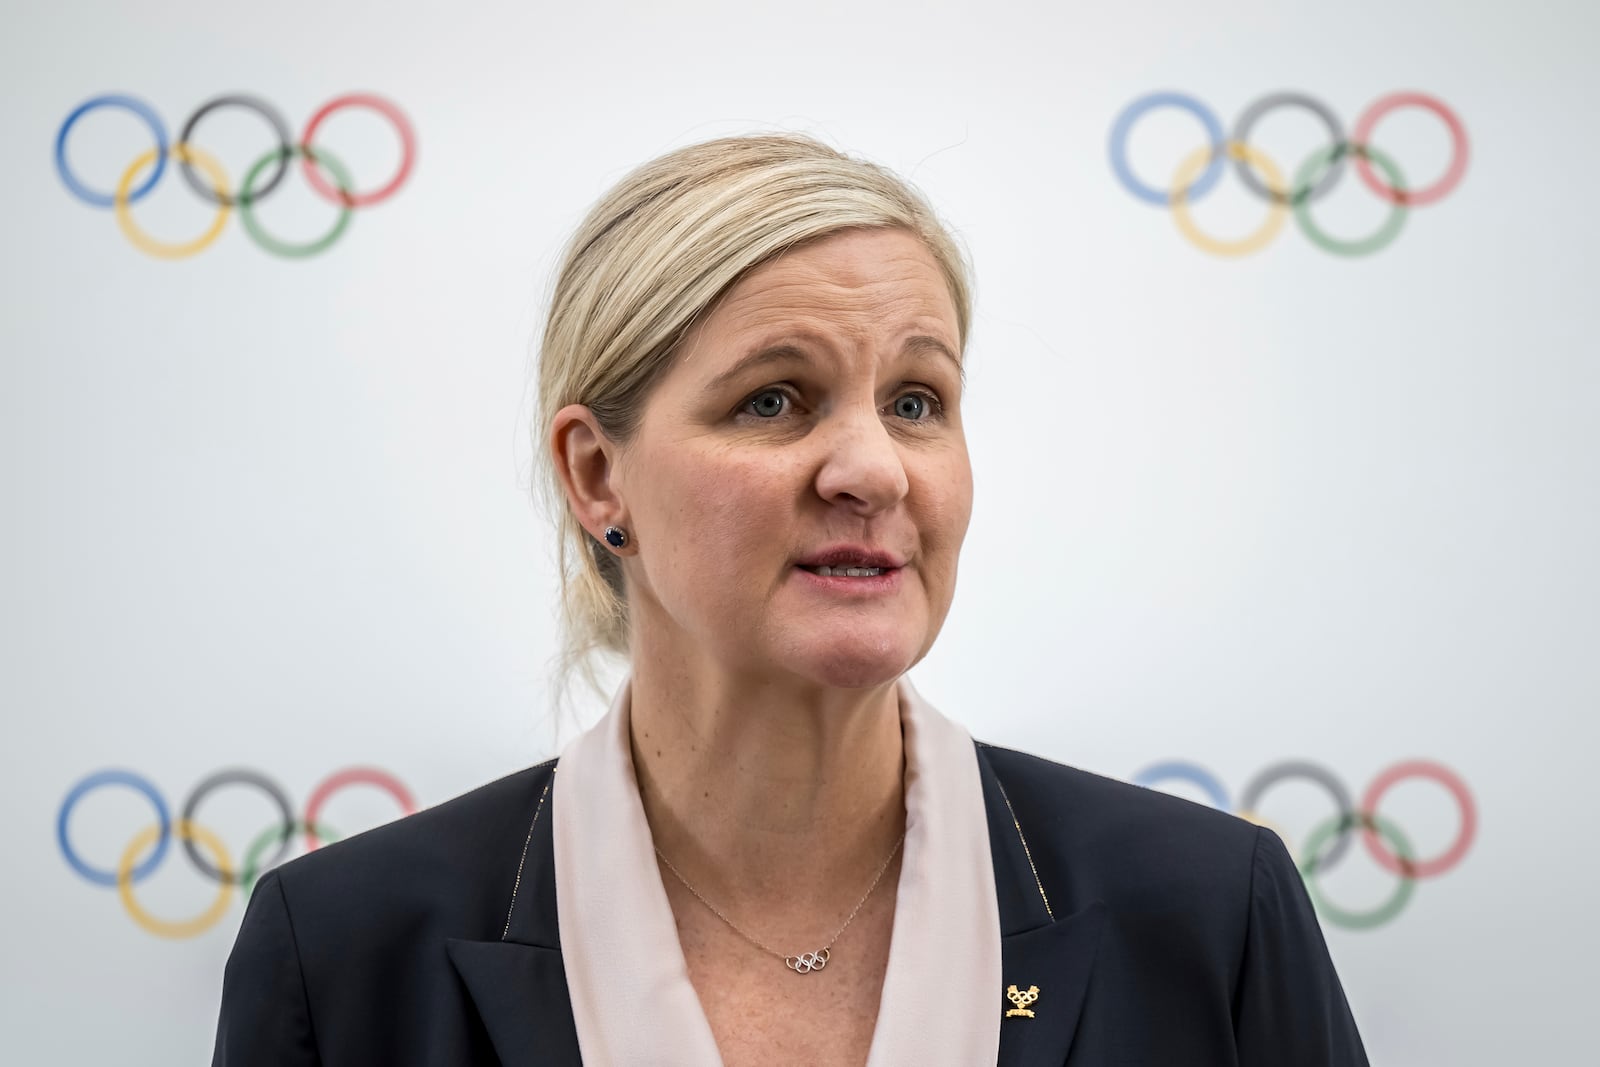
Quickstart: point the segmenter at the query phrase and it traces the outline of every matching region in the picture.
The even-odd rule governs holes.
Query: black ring
[[[1261,814],[1259,806],[1263,794],[1273,785],[1286,779],[1303,778],[1321,786],[1333,799],[1341,818],[1347,820],[1340,828],[1339,834],[1331,848],[1315,859],[1312,869],[1323,872],[1341,859],[1349,847],[1352,829],[1358,828],[1352,818],[1354,812],[1353,801],[1346,786],[1328,769],[1307,761],[1283,761],[1265,768],[1249,782],[1240,796],[1237,810],[1258,818]]]
[[[1251,104],[1239,117],[1233,130],[1232,141],[1242,145],[1248,144],[1249,135],[1255,124],[1268,112],[1281,107],[1298,107],[1309,111],[1320,119],[1328,129],[1336,146],[1343,147],[1347,143],[1339,118],[1326,104],[1306,94],[1294,92],[1279,92],[1265,96]],[[1247,158],[1242,155],[1235,157],[1234,166],[1243,184],[1257,195],[1271,202],[1292,205],[1305,201],[1313,201],[1330,193],[1344,173],[1346,152],[1339,151],[1325,174],[1311,187],[1303,192],[1290,189],[1280,193],[1269,189],[1255,174]],[[1294,169],[1289,170],[1291,182]]]
[[[207,794],[225,785],[238,784],[255,786],[271,798],[281,813],[284,827],[284,833],[277,850],[270,859],[258,864],[258,870],[265,870],[277,864],[290,847],[294,829],[294,820],[288,797],[277,784],[260,773],[246,769],[225,769],[211,775],[194,788],[183,805],[181,819],[192,824],[199,805]],[[181,838],[185,851],[196,867],[215,882],[242,885],[243,869],[225,873],[214,866],[202,855],[192,836]]]
[[[261,115],[273,128],[279,143],[279,156],[275,169],[267,181],[252,192],[251,203],[259,202],[280,183],[287,171],[289,161],[293,154],[291,135],[283,117],[273,106],[260,98],[245,94],[227,94],[208,101],[190,116],[181,128],[177,144],[188,145],[194,130],[203,117],[217,108],[228,106],[241,107]],[[238,199],[228,192],[211,189],[195,170],[192,163],[184,154],[174,153],[179,159],[183,176],[192,189],[211,203],[233,207]]]

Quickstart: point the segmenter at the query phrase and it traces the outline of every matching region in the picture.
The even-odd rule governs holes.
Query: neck
[[[724,672],[694,674],[679,663],[665,666],[637,656],[631,683],[631,743],[641,796],[657,847],[706,895],[726,901],[831,899],[859,891],[891,850],[904,829],[903,754],[896,685],[844,690],[784,680],[734,677]]]

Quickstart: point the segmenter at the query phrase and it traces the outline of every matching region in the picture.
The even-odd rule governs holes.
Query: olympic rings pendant
[[[830,949],[824,948],[814,952],[803,953],[797,956],[789,956],[783,958],[786,967],[802,975],[823,969],[830,957]]]

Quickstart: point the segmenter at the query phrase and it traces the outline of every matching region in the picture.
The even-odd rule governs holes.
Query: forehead
[[[883,228],[845,231],[792,249],[752,270],[729,290],[701,321],[695,333],[720,337],[787,329],[836,331],[865,336],[913,330],[940,335],[952,352],[959,348],[957,317],[944,272],[924,242],[905,230]]]

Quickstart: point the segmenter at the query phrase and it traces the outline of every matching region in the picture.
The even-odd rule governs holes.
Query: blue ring
[[[171,840],[171,819],[166,805],[156,788],[146,779],[132,772],[113,769],[93,773],[73,787],[64,800],[58,817],[57,828],[58,843],[67,862],[84,878],[98,885],[114,887],[118,884],[116,870],[108,872],[91,867],[76,854],[68,838],[68,823],[73,807],[89,792],[104,785],[124,785],[144,794],[156,809],[160,825],[160,833],[154,850],[146,860],[132,871],[131,880],[136,884],[151,874],[161,862]]]
[[[1171,761],[1154,764],[1144,769],[1131,779],[1134,785],[1153,787],[1157,782],[1179,780],[1195,785],[1204,791],[1212,802],[1212,806],[1222,811],[1231,812],[1232,808],[1225,789],[1219,780],[1209,772],[1195,764],[1179,761]]]
[[[1145,184],[1136,177],[1127,159],[1128,140],[1134,123],[1150,110],[1161,107],[1176,107],[1191,113],[1205,126],[1212,150],[1212,157],[1206,169],[1187,191],[1186,199],[1192,203],[1208,193],[1220,179],[1224,170],[1226,137],[1219,120],[1201,101],[1186,94],[1162,91],[1149,94],[1135,100],[1120,113],[1112,127],[1109,144],[1111,165],[1119,180],[1135,197],[1160,207],[1167,207],[1171,202],[1170,190],[1157,190]]]
[[[66,158],[66,141],[72,126],[89,111],[102,107],[119,107],[133,112],[145,121],[155,135],[158,151],[155,165],[148,179],[129,195],[129,204],[135,203],[150,192],[163,174],[169,155],[169,142],[159,115],[149,105],[133,97],[120,94],[110,94],[95,97],[78,106],[63,122],[55,142],[55,162],[58,173],[66,187],[77,197],[90,205],[109,208],[115,206],[115,194],[101,193],[83,184],[69,169]]]

